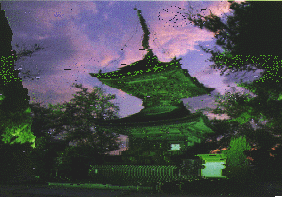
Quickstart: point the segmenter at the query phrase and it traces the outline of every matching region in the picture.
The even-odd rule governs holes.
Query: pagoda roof
[[[206,116],[205,116],[200,112],[196,113],[192,113],[182,104],[184,103],[180,103],[179,106],[172,106],[170,107],[175,107],[175,109],[168,112],[161,113],[157,110],[156,109],[157,113],[149,113],[146,108],[143,109],[139,112],[123,118],[111,120],[103,120],[105,121],[100,120],[96,124],[102,127],[115,128],[136,128],[152,126],[167,125],[184,123],[185,122],[197,122],[199,118],[204,116],[207,124],[210,124]],[[148,109],[152,111],[152,108]]]
[[[175,57],[169,62],[161,62],[149,47],[148,42],[149,34],[150,34],[140,11],[138,13],[144,33],[144,38],[142,44],[147,53],[142,60],[137,61],[133,63],[120,68],[116,71],[105,73],[88,73],[93,77],[97,77],[102,83],[111,87],[119,89],[135,97],[142,99],[144,108],[139,112],[122,119],[99,121],[96,124],[106,128],[120,128],[122,129],[118,133],[126,132],[122,128],[138,128],[147,127],[145,128],[167,125],[175,127],[174,124],[179,126],[184,125],[188,126],[198,124],[197,129],[211,131],[204,123],[208,124],[208,120],[198,113],[192,115],[180,99],[198,96],[210,93],[215,88],[207,88],[194,77],[190,76],[187,69],[182,69],[180,62],[181,58],[177,59]],[[199,122],[205,122],[199,126]]]
[[[147,51],[148,51],[144,58],[131,64],[118,68],[118,71],[116,71],[105,73],[89,73],[92,77],[96,77],[100,79],[121,79],[127,77],[136,77],[141,75],[152,74],[158,72],[163,72],[171,69],[176,67],[177,68],[181,68],[179,61],[181,58],[177,60],[175,59],[169,62],[162,62],[158,60],[157,56],[154,55],[152,49],[148,49]]]
[[[215,88],[207,88],[194,77],[190,76],[187,69],[182,69],[180,62],[181,58],[177,59],[175,57],[169,62],[161,62],[149,47],[149,38],[150,32],[142,15],[141,14],[141,10],[134,9],[137,11],[144,34],[142,43],[143,49],[140,50],[147,50],[147,53],[143,59],[120,68],[117,71],[102,73],[100,69],[99,73],[89,73],[91,77],[96,77],[103,83],[113,88],[120,89],[129,94],[137,97],[141,99],[146,103],[147,97],[151,97],[163,99],[167,99],[169,96],[173,100],[198,96],[205,94],[209,94]],[[176,104],[179,102],[169,103],[172,104]]]
[[[156,56],[155,56],[150,48],[145,57],[141,60],[125,66],[116,71],[105,73],[89,73],[92,77],[96,77],[104,84],[114,88],[120,89],[129,94],[137,97],[143,99],[146,97],[159,97],[159,94],[166,94],[179,99],[193,97],[211,93],[215,88],[207,88],[202,84],[195,77],[191,77],[187,69],[181,69],[180,59],[173,58],[170,62],[160,62]],[[158,89],[155,87],[159,87],[159,91],[155,91]]]
[[[138,119],[139,115],[138,113],[125,118],[114,120],[101,121],[97,124],[101,127],[124,135],[145,138],[143,137],[148,137],[152,140],[160,140],[167,139],[176,141],[182,139],[187,138],[191,139],[196,138],[203,138],[205,133],[213,133],[213,127],[210,123],[207,117],[200,112],[198,113],[193,113],[187,112],[185,116],[170,117],[166,118],[166,116],[160,117],[153,117],[152,115],[152,120],[148,120],[147,117],[143,117],[140,119]],[[176,115],[177,110],[173,112],[166,115]]]

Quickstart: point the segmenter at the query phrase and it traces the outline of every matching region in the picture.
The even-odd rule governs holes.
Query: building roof
[[[174,140],[186,138],[196,141],[202,138],[203,134],[212,132],[211,126],[209,125],[207,117],[200,113],[191,114],[187,108],[183,105],[182,98],[186,98],[209,94],[215,88],[207,88],[195,78],[190,76],[187,69],[181,69],[180,59],[173,58],[170,62],[160,62],[148,45],[147,40],[142,40],[143,49],[148,51],[144,58],[129,65],[123,67],[116,71],[105,73],[89,73],[93,77],[97,77],[102,83],[111,87],[119,89],[131,95],[142,99],[144,108],[140,112],[121,119],[100,121],[96,123],[105,128],[114,129],[115,132],[126,135],[132,135],[140,137],[149,136],[156,139],[161,139],[169,137]],[[144,33],[144,39],[150,34],[140,11],[138,13]]]

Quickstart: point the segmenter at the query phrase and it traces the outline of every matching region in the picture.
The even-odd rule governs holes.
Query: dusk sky
[[[174,56],[181,59],[182,69],[188,69],[190,75],[196,78],[207,87],[216,89],[212,92],[211,96],[205,95],[193,98],[183,99],[184,104],[193,108],[192,113],[197,109],[208,107],[215,108],[214,96],[218,93],[223,94],[237,85],[233,82],[239,81],[234,74],[227,77],[219,76],[220,72],[209,68],[212,62],[205,61],[211,56],[200,49],[199,44],[212,49],[215,45],[214,34],[206,30],[195,27],[186,19],[184,13],[189,11],[189,5],[204,15],[209,15],[210,10],[218,16],[226,18],[225,14],[230,16],[229,3],[225,1],[216,1],[210,2],[194,1],[156,1],[152,2],[146,1],[141,2],[129,1],[113,1],[109,2],[87,1],[74,2],[70,1],[18,2],[5,1],[1,3],[13,33],[12,45],[14,50],[19,51],[15,46],[16,42],[30,50],[35,43],[44,48],[27,57],[21,59],[15,63],[17,69],[22,68],[23,73],[30,69],[32,75],[39,78],[35,80],[23,79],[23,86],[29,90],[30,102],[42,102],[41,105],[54,104],[68,102],[79,89],[70,87],[72,83],[82,84],[90,92],[97,86],[102,87],[107,93],[116,94],[117,99],[112,102],[120,107],[119,114],[121,118],[138,112],[143,108],[141,100],[117,89],[114,89],[102,84],[97,78],[90,77],[89,73],[97,73],[101,68],[103,72],[115,71],[123,64],[130,64],[142,59],[146,52],[138,50],[142,48],[142,37],[143,33],[135,7],[141,10],[151,33],[149,43],[150,47],[158,57],[160,61],[169,62]],[[258,71],[245,74],[244,81],[252,81],[260,76]],[[206,112],[205,114],[211,119],[215,116]],[[126,137],[122,135],[121,140],[125,141]],[[237,73],[239,78],[243,73]],[[238,92],[243,89],[237,88]],[[221,119],[227,117],[222,115]]]

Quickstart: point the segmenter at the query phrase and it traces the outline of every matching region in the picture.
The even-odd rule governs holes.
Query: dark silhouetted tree
[[[281,31],[279,27],[282,25],[282,19],[281,3],[277,2],[242,2],[239,4],[235,2],[230,2],[230,9],[234,11],[232,16],[228,16],[227,23],[223,23],[219,17],[211,13],[209,16],[203,16],[197,13],[197,19],[192,12],[188,13],[188,20],[198,27],[203,28],[215,33],[216,44],[224,49],[224,52],[221,52],[217,49],[213,50],[204,48],[200,46],[205,52],[212,54],[209,60],[214,63],[211,67],[215,69],[221,69],[221,76],[228,70],[227,76],[230,72],[247,71],[256,71],[258,68],[263,70],[262,76],[259,80],[249,83],[244,83],[238,84],[238,86],[247,88],[258,96],[248,101],[248,105],[253,107],[252,112],[252,118],[256,120],[260,119],[262,114],[265,119],[269,120],[268,124],[281,126],[282,96],[281,73],[282,75],[281,62],[281,47],[282,41],[280,38]]]
[[[66,136],[64,136],[65,140],[69,142],[77,143],[78,146],[84,144],[96,147],[99,153],[103,154],[107,152],[119,149],[117,144],[115,143],[118,136],[120,135],[112,133],[115,131],[109,131],[101,128],[96,125],[97,121],[101,121],[113,119],[117,119],[118,117],[117,112],[120,108],[108,101],[115,99],[115,95],[110,94],[106,95],[102,89],[98,88],[94,88],[94,91],[90,93],[87,92],[87,88],[82,88],[82,85],[75,84],[74,87],[83,89],[79,91],[69,103],[65,102],[64,104],[55,106],[51,105],[49,106],[52,108],[59,114],[57,123],[55,123],[56,127],[55,132],[52,134],[55,135],[66,131]]]
[[[74,95],[74,98],[70,102],[61,104],[53,105],[49,104],[49,107],[52,111],[47,119],[53,118],[54,120],[50,126],[55,131],[50,134],[53,136],[62,135],[62,141],[68,143],[73,142],[75,146],[68,147],[64,150],[59,152],[62,161],[58,163],[58,167],[61,171],[61,175],[70,178],[79,179],[82,177],[70,173],[75,171],[73,167],[81,166],[82,173],[84,177],[87,175],[90,164],[101,163],[101,156],[111,151],[119,149],[120,142],[118,140],[119,135],[113,133],[114,131],[103,129],[94,124],[100,121],[118,118],[117,111],[120,109],[109,101],[115,99],[115,95],[110,94],[106,95],[100,88],[94,88],[93,92],[89,93],[86,88],[82,88],[82,85],[74,84],[74,87],[83,89]],[[80,151],[88,147],[91,152]]]
[[[24,46],[24,49],[22,46],[20,51],[19,49],[19,44],[15,44],[15,47],[18,49],[15,51],[19,51],[17,53],[17,62],[21,61],[19,60],[24,60],[24,57],[28,57],[27,56],[31,57],[31,55],[38,51],[39,50],[45,49],[43,48],[42,48],[37,44],[34,45],[34,49],[27,49],[25,48],[25,44],[23,44]],[[32,70],[29,70],[25,71],[21,71],[22,76],[23,74],[23,79],[30,78],[32,80],[34,80],[36,76],[32,76],[31,71]],[[21,70],[24,68],[20,68],[17,70]]]

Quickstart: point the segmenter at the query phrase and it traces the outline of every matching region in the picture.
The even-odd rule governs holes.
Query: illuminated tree
[[[219,142],[220,148],[229,147],[229,143],[232,139],[232,137],[245,137],[247,141],[251,146],[251,148],[255,148],[256,150],[245,151],[245,155],[249,156],[253,159],[252,164],[256,166],[257,170],[256,173],[257,175],[263,173],[271,176],[270,174],[278,174],[272,170],[274,170],[275,162],[277,159],[272,157],[271,154],[275,156],[275,151],[272,149],[278,144],[282,144],[281,138],[275,137],[281,133],[281,128],[275,127],[270,127],[265,125],[261,122],[255,122],[255,128],[251,124],[251,123],[246,116],[252,115],[252,113],[247,113],[250,109],[246,103],[251,96],[247,94],[241,94],[237,93],[233,94],[229,92],[222,96],[218,95],[216,100],[218,103],[217,108],[211,111],[212,113],[217,114],[224,114],[228,115],[229,119],[227,120],[215,120],[210,122],[215,123],[215,128],[222,128],[222,124],[229,124],[230,132],[226,132],[226,134],[223,134]],[[225,130],[228,131],[229,129]]]
[[[13,33],[5,16],[5,11],[1,10],[1,3],[0,6],[0,24],[1,28],[0,33],[0,46],[1,44],[0,53],[0,92],[1,96],[0,111],[0,132],[1,138],[0,142],[1,162],[0,181],[6,183],[9,181],[17,181],[21,182],[32,178],[33,174],[31,161],[29,158],[30,149],[35,147],[35,137],[31,132],[32,119],[30,114],[28,90],[22,86],[22,80],[18,76],[18,72],[14,68],[14,61],[16,61],[16,51],[12,50],[11,42]],[[22,180],[19,180],[18,176],[20,176]],[[17,179],[13,178],[17,177]]]
[[[251,148],[251,146],[246,142],[246,138],[244,137],[241,137],[237,138],[232,138],[228,149],[223,151],[223,154],[225,154],[227,158],[226,162],[226,166],[227,176],[231,177],[232,178],[236,178],[240,177],[240,180],[245,177],[249,170],[249,161],[245,158],[247,157],[244,153],[244,151],[252,149]]]

